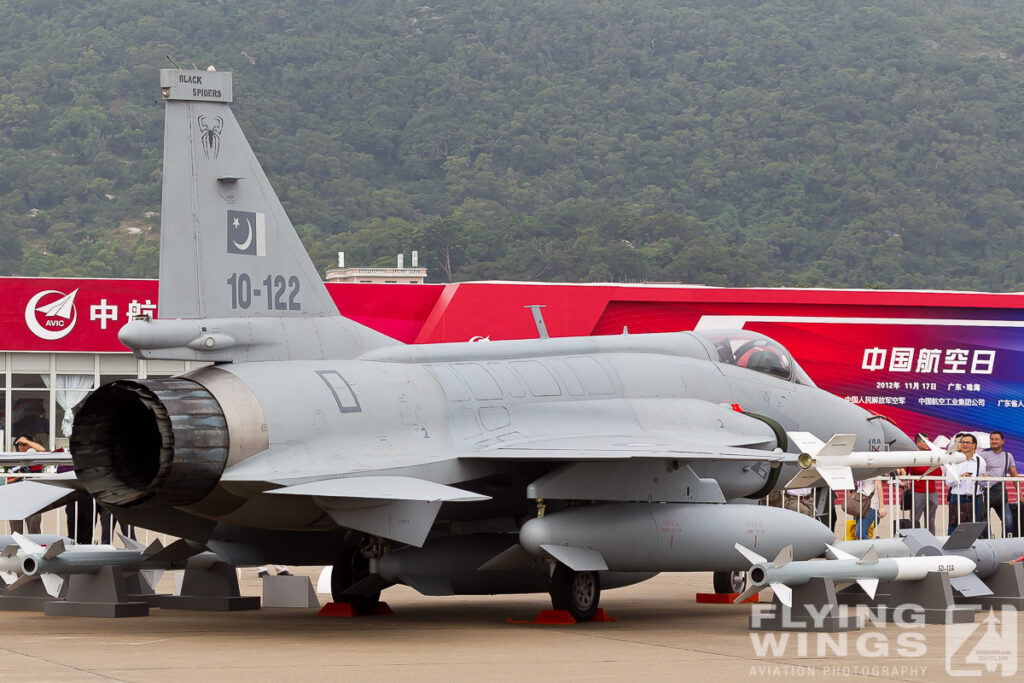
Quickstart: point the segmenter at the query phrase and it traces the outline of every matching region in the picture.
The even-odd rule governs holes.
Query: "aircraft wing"
[[[795,455],[735,446],[702,445],[693,441],[646,435],[619,435],[611,436],[582,436],[529,440],[473,452],[439,449],[418,454],[424,460],[401,473],[385,473],[341,456],[318,458],[308,466],[284,472],[274,466],[278,454],[263,453],[236,465],[223,474],[222,482],[246,487],[255,484],[271,495],[307,496],[341,526],[421,547],[442,504],[489,500],[486,496],[449,485],[474,478],[477,471],[497,463],[546,462],[565,465],[532,485],[552,491],[567,491],[568,496],[578,495],[579,486],[574,482],[581,477],[610,489],[600,497],[613,499],[620,495],[634,499],[636,486],[623,483],[639,465],[630,462],[677,459],[683,466],[680,474],[692,491],[693,500],[725,502],[716,483],[698,478],[684,463],[699,461],[781,461],[794,459]],[[589,468],[613,465],[613,470],[589,471]],[[664,475],[663,464],[650,463]],[[412,469],[420,471],[417,476],[404,476]],[[646,500],[649,494],[645,488],[642,498]],[[669,478],[653,476],[654,481]]]
[[[339,525],[421,547],[433,523],[442,502],[467,502],[489,500],[489,496],[482,495],[422,479],[399,476],[366,476],[327,479],[309,482],[272,490],[267,493],[283,495],[312,496],[317,504]]]
[[[34,514],[56,508],[79,497],[81,493],[76,490],[35,481],[26,480],[12,484],[0,486],[0,519],[7,520],[19,520],[24,519]]]

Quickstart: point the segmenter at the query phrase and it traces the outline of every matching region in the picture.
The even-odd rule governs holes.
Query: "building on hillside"
[[[427,269],[418,266],[418,251],[412,251],[411,260],[411,267],[405,268],[404,263],[404,254],[397,254],[397,264],[395,268],[383,267],[344,267],[344,252],[338,252],[338,267],[327,270],[325,279],[327,283],[424,284],[427,274]]]

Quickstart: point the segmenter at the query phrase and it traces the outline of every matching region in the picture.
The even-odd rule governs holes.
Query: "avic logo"
[[[68,335],[75,326],[77,319],[77,313],[74,303],[75,298],[79,290],[75,290],[68,294],[54,290],[45,290],[37,293],[28,302],[25,309],[25,321],[30,331],[39,338],[50,341],[60,339]]]

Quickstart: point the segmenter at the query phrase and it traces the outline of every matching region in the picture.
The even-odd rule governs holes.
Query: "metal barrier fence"
[[[951,513],[948,479],[940,475],[931,476],[882,476],[867,481],[874,485],[875,494],[870,507],[875,510],[871,538],[889,538],[895,536],[897,528],[931,528],[937,536],[948,535],[952,519],[953,527],[961,521],[987,521],[989,525],[988,538],[1021,537],[1024,516],[1020,490],[1023,479],[1008,477],[960,478],[972,492],[954,500]],[[842,504],[848,492],[838,492],[823,488],[815,488],[807,495],[795,495],[790,492],[775,492],[763,500],[764,504],[785,507],[817,518],[835,531],[838,539],[850,538],[849,525],[851,521],[856,525],[857,520],[843,510]],[[927,486],[930,490],[913,496],[915,483],[921,490]],[[906,489],[911,493],[904,506],[903,493]]]

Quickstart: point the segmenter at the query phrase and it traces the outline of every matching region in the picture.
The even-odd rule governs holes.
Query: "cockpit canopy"
[[[796,362],[785,347],[764,335],[746,330],[730,330],[728,331],[709,331],[693,332],[713,351],[712,359],[735,366],[742,367],[790,381],[810,386],[816,386],[810,378]]]

